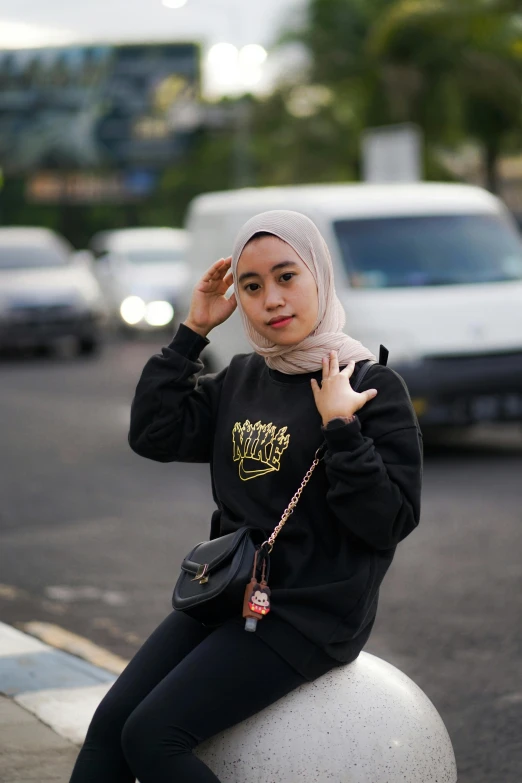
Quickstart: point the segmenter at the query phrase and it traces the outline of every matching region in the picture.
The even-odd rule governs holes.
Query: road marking
[[[20,599],[28,597],[28,594],[23,590],[11,585],[4,584],[0,584],[0,598],[7,600],[13,600]]]
[[[89,640],[81,636],[53,624],[36,621],[33,621],[17,625],[23,631],[51,646],[77,656],[97,666],[116,674],[120,674],[129,662],[125,659],[114,654]]]
[[[82,586],[53,585],[45,587],[45,594],[52,600],[67,603],[71,603],[79,601],[88,601],[97,600],[111,606],[121,606],[127,603],[127,598],[123,592],[111,590],[103,590],[97,587],[88,585]]]

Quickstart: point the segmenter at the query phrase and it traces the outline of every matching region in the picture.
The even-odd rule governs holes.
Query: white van
[[[328,243],[334,264],[337,292],[348,315],[344,331],[362,342],[378,357],[380,343],[390,350],[389,365],[404,377],[422,425],[465,425],[480,421],[522,421],[522,244],[513,217],[500,200],[482,188],[458,184],[418,183],[410,184],[342,184],[254,188],[201,195],[191,202],[185,223],[192,239],[188,258],[191,271],[190,291],[202,274],[216,259],[230,255],[237,231],[249,217],[269,209],[291,209],[308,215],[316,224]],[[209,366],[216,370],[227,364],[233,354],[250,350],[237,312],[209,335],[211,343],[204,353]]]

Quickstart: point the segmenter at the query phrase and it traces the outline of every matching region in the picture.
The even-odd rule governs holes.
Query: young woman
[[[174,610],[151,635],[109,691],[95,713],[70,783],[193,783],[217,783],[218,777],[191,752],[198,743],[268,706],[298,686],[356,658],[369,637],[375,619],[379,587],[399,544],[419,522],[422,472],[422,439],[406,386],[399,374],[379,363],[372,365],[356,393],[349,382],[368,358],[376,358],[361,343],[343,333],[344,311],[335,293],[331,261],[327,247],[315,224],[299,212],[269,211],[250,219],[240,231],[231,257],[215,262],[195,287],[188,317],[169,345],[145,364],[132,405],[129,443],[138,454],[157,461],[210,462],[216,506],[211,525],[211,539],[249,523],[272,532],[323,443],[328,446],[293,513],[276,539],[270,557],[271,612],[258,620],[256,632],[246,632],[241,608],[233,619],[212,630]],[[199,356],[212,329],[230,317],[237,306],[254,352],[235,356],[226,370],[195,379],[202,366]],[[233,282],[234,292],[228,299],[225,295]]]

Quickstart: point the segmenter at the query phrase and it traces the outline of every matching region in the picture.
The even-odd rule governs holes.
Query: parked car
[[[271,209],[291,209],[307,214],[318,226],[330,248],[335,271],[337,291],[347,313],[345,330],[377,354],[381,343],[390,350],[389,365],[403,376],[408,386],[421,424],[425,427],[502,420],[522,421],[522,244],[513,217],[500,200],[480,187],[443,183],[418,183],[410,184],[339,184],[247,189],[202,195],[192,201],[185,225],[191,236],[189,289],[214,260],[230,255],[237,230],[253,215]],[[211,333],[209,347],[204,350],[208,365],[217,370],[227,364],[233,354],[250,350],[236,313]]]
[[[0,348],[25,347],[50,347],[58,340],[66,337],[75,339],[80,354],[94,354],[100,345],[101,332],[106,314],[102,293],[84,255],[77,253],[63,237],[48,229],[36,227],[0,227]]]
[[[186,257],[188,242],[186,233],[183,229],[161,228],[136,228],[100,232],[92,237],[89,247],[96,257],[95,268],[97,276],[111,311],[112,323],[126,331],[149,332],[167,328],[171,330],[179,323],[179,301],[189,277]]]

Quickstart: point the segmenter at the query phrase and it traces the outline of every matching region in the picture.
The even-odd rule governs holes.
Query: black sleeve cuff
[[[326,425],[321,427],[327,446],[328,450],[337,452],[340,451],[351,451],[360,446],[362,441],[361,426],[359,419],[356,414],[352,422],[347,423],[338,418],[330,420]]]
[[[198,359],[200,354],[204,348],[208,345],[210,341],[185,325],[181,322],[173,339],[168,347],[190,360],[194,361]]]
[[[330,430],[334,430],[344,426],[349,423],[353,423],[353,419],[357,418],[355,415],[352,417],[348,417],[350,421],[342,417],[337,417],[329,420],[325,426],[325,429]]]

